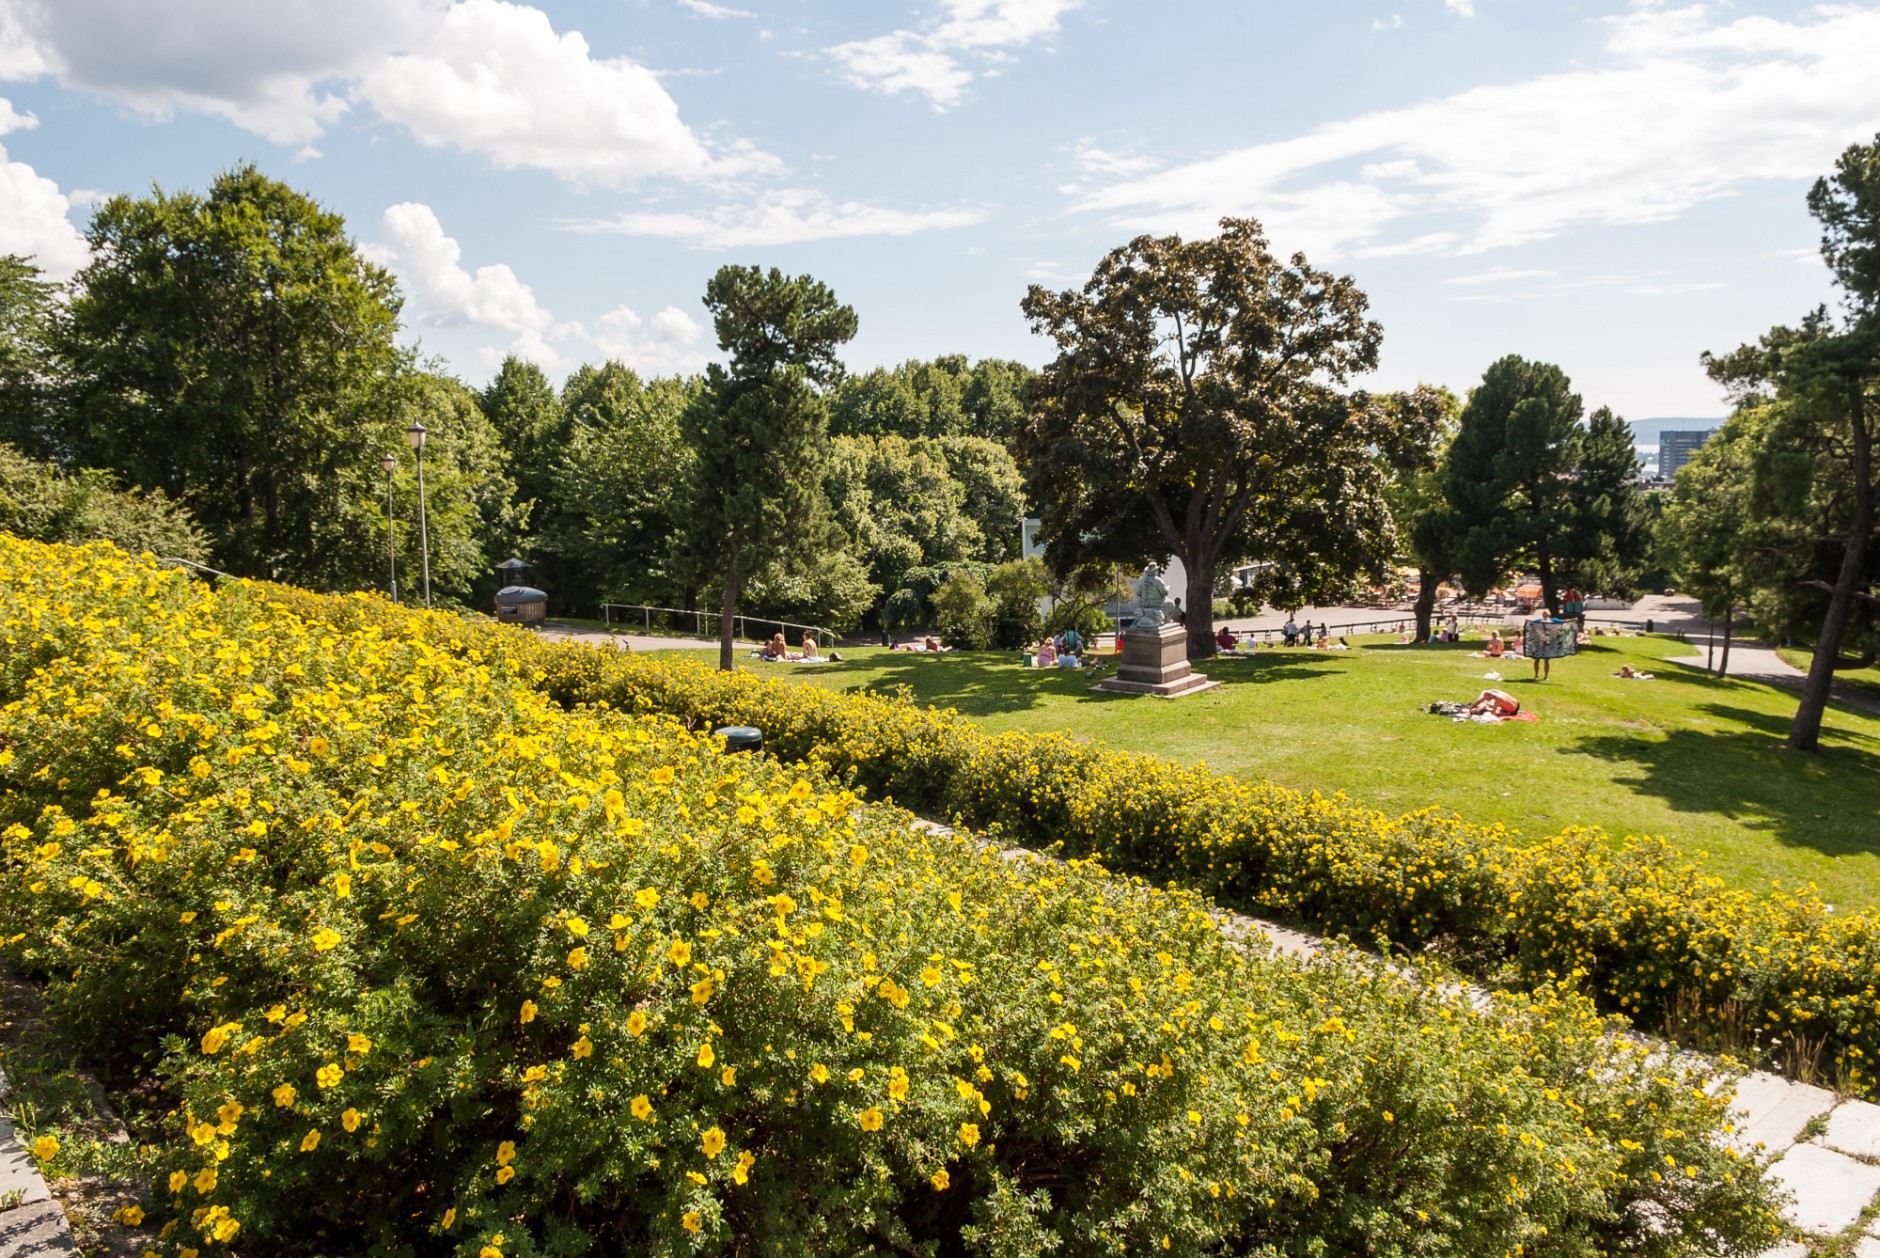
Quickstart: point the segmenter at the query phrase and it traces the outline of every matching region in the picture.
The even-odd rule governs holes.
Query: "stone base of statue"
[[[1188,658],[1187,629],[1173,622],[1166,622],[1158,627],[1125,629],[1119,636],[1121,655],[1116,674],[1092,687],[1095,691],[1174,698],[1194,694],[1217,687],[1220,683],[1192,671]]]

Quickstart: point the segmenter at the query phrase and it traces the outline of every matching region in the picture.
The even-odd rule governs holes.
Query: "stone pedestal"
[[[1216,687],[1220,684],[1192,671],[1187,655],[1187,630],[1181,626],[1169,621],[1157,628],[1129,629],[1120,634],[1121,659],[1115,676],[1098,683],[1092,690],[1172,698],[1192,694]]]

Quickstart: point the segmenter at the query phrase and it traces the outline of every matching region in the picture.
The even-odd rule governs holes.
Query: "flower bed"
[[[1155,890],[1081,863],[1009,862],[769,758],[731,757],[667,719],[557,705],[575,659],[449,619],[377,609],[338,625],[339,599],[305,620],[268,588],[233,583],[217,593],[102,548],[57,551],[0,539],[0,556],[44,579],[0,594],[1,917],[7,953],[45,979],[52,1016],[84,1035],[116,1079],[164,1098],[146,1141],[154,1190],[125,1220],[157,1231],[163,1252],[556,1254],[732,1252],[1200,1253],[1709,1254],[1772,1235],[1761,1175],[1718,1145],[1723,1109],[1690,1080],[1606,1036],[1588,1003],[1563,991],[1510,1001],[1485,1018],[1435,988],[1362,965],[1300,967],[1249,954],[1223,940],[1193,892]],[[892,704],[860,709],[941,745]]]
[[[1062,735],[990,734],[963,717],[877,696],[841,694],[777,679],[722,673],[683,658],[617,656],[563,646],[535,651],[548,691],[561,700],[678,717],[708,727],[730,723],[758,725],[777,756],[818,764],[878,797],[984,829],[1026,846],[1100,858],[1114,869],[1196,890],[1225,904],[1277,915],[1367,943],[1379,939],[1414,952],[1436,943],[1480,972],[1508,970],[1523,983],[1570,977],[1604,1006],[1650,1027],[1696,1028],[1738,1045],[1771,1049],[1790,1066],[1806,1060],[1825,1080],[1870,1097],[1880,1096],[1872,1060],[1880,1050],[1880,915],[1832,916],[1810,891],[1755,894],[1730,889],[1656,838],[1631,838],[1617,846],[1598,830],[1575,828],[1533,842],[1432,809],[1395,817],[1329,798],[1119,751]]]

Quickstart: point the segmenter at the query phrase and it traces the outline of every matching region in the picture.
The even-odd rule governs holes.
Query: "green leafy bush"
[[[165,1253],[689,1254],[694,1253],[1129,1253],[1712,1254],[1764,1242],[1775,1230],[1759,1168],[1722,1147],[1723,1106],[1689,1076],[1605,1031],[1586,1001],[1560,990],[1504,1001],[1482,1016],[1438,982],[1366,964],[1297,966],[1235,947],[1193,893],[1157,891],[1080,862],[1009,861],[765,757],[730,757],[671,722],[598,707],[565,711],[540,690],[608,677],[515,632],[357,599],[318,599],[239,582],[215,592],[100,548],[61,552],[0,540],[0,558],[52,574],[32,598],[1,590],[0,916],[10,954],[46,978],[49,1008],[172,1110],[146,1138],[156,1177],[145,1220]],[[923,714],[881,704],[919,742]]]

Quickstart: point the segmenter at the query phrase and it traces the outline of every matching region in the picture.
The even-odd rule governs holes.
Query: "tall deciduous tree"
[[[477,399],[503,444],[508,467],[523,506],[530,511],[532,522],[552,496],[556,485],[556,464],[564,454],[571,429],[558,396],[542,370],[535,364],[509,354]]]
[[[60,372],[54,339],[58,286],[48,282],[29,260],[17,255],[0,255],[0,439],[37,458],[57,457],[58,451],[53,411]]]
[[[809,276],[787,277],[777,270],[726,265],[708,283],[704,301],[712,313],[719,349],[730,356],[729,366],[711,365],[702,394],[685,412],[683,431],[696,456],[688,514],[690,554],[699,571],[711,573],[721,585],[720,667],[733,668],[733,623],[742,584],[810,532],[820,506],[828,443],[826,409],[821,391],[838,368],[836,351],[857,332],[857,316],[828,287]]]
[[[1753,414],[1733,416],[1677,473],[1669,503],[1659,521],[1656,534],[1661,560],[1682,591],[1700,599],[1706,618],[1721,619],[1725,625],[1724,646],[1718,673],[1727,674],[1735,616],[1752,591],[1742,552],[1753,527],[1751,505],[1758,451]]]
[[[1418,390],[1419,404],[1436,417],[1434,423],[1405,425],[1406,435],[1414,438],[1390,452],[1392,475],[1386,494],[1405,554],[1419,570],[1419,593],[1414,605],[1416,642],[1429,641],[1438,585],[1453,574],[1455,566],[1451,546],[1454,529],[1443,493],[1442,473],[1450,444],[1454,440],[1462,402],[1448,389],[1424,387]]]
[[[217,565],[237,573],[319,585],[341,582],[321,534],[329,522],[355,513],[345,494],[369,482],[355,474],[396,441],[397,402],[389,388],[406,359],[394,342],[400,301],[390,274],[360,257],[337,214],[248,166],[219,175],[206,195],[157,191],[145,198],[114,197],[96,211],[88,233],[93,258],[76,278],[63,342],[75,381],[73,405],[55,438],[67,457],[182,501],[211,536]]]
[[[1791,749],[1815,751],[1836,668],[1850,632],[1872,625],[1880,597],[1875,594],[1875,535],[1880,526],[1880,475],[1875,444],[1880,443],[1880,135],[1870,144],[1850,146],[1839,159],[1834,175],[1818,180],[1809,193],[1808,206],[1823,227],[1821,252],[1842,291],[1846,318],[1836,321],[1825,308],[1814,312],[1796,328],[1777,327],[1754,344],[1720,357],[1704,355],[1711,375],[1750,406],[1772,393],[1776,443],[1810,455],[1808,498],[1820,505],[1817,543],[1835,552],[1831,579],[1812,579],[1827,597],[1821,611],[1814,655],[1788,739]]]
[[[1175,553],[1185,564],[1190,656],[1213,653],[1211,610],[1217,570],[1240,557],[1273,558],[1293,591],[1329,590],[1387,563],[1394,538],[1381,490],[1385,479],[1379,450],[1394,441],[1404,410],[1338,387],[1376,363],[1382,328],[1366,318],[1367,300],[1351,279],[1312,269],[1297,253],[1287,265],[1272,256],[1260,226],[1251,219],[1223,219],[1220,236],[1199,241],[1143,236],[1107,255],[1080,292],[1031,288],[1022,306],[1035,331],[1051,336],[1059,353],[1035,383],[1032,409],[1014,443],[1040,505],[1049,562],[1060,573],[1093,558],[1132,563]]]
[[[1584,589],[1622,591],[1630,589],[1647,564],[1652,537],[1651,512],[1638,487],[1638,458],[1630,426],[1609,408],[1602,406],[1592,413],[1578,442],[1578,450],[1568,491],[1568,534],[1561,552],[1568,579]]]

